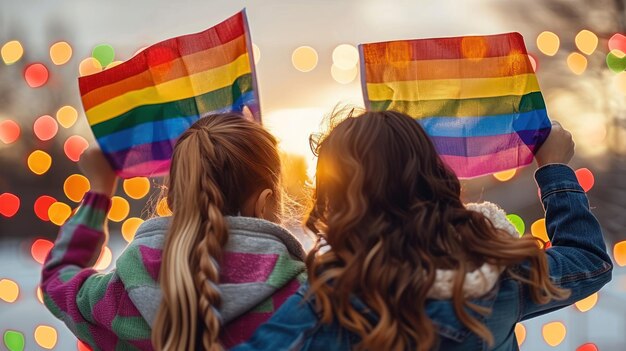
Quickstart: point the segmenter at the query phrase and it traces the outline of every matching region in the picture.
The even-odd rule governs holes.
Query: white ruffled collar
[[[466,273],[463,288],[464,296],[469,299],[481,297],[491,290],[497,282],[501,273],[502,273],[505,267],[496,266],[485,262],[482,266],[473,271]],[[484,202],[479,204],[471,203],[466,205],[467,209],[481,213],[491,220],[495,227],[503,230],[515,237],[519,234],[512,224],[506,217],[505,212],[495,204],[488,202]],[[435,299],[451,299],[456,270],[451,270],[437,269],[436,274],[435,281],[428,293],[428,298]]]

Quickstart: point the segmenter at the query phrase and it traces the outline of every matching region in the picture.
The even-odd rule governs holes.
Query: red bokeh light
[[[19,136],[20,136],[21,130],[19,126],[15,121],[11,120],[7,120],[0,122],[0,141],[6,144],[10,144],[18,140]]]
[[[575,172],[579,183],[585,192],[587,192],[594,186],[595,180],[594,176],[590,170],[586,168],[581,168],[575,171]]]
[[[48,211],[50,206],[58,200],[50,196],[44,195],[38,198],[35,202],[34,207],[34,211],[37,217],[44,221],[49,221]]]
[[[31,254],[34,260],[42,265],[48,254],[54,245],[51,241],[44,239],[38,239],[31,245]]]
[[[9,218],[14,216],[18,212],[20,205],[20,199],[16,195],[9,193],[0,194],[0,214],[4,216]]]
[[[24,71],[24,77],[28,85],[33,88],[37,88],[42,86],[46,84],[49,77],[49,73],[47,68],[43,64],[39,63],[28,65]]]
[[[580,346],[575,350],[578,351],[597,351],[599,350],[595,344],[591,343],[587,343]]]
[[[89,144],[86,139],[81,136],[77,135],[73,135],[68,138],[64,144],[64,151],[66,155],[71,161],[78,162],[83,152],[88,148]]]
[[[40,140],[45,141],[52,139],[57,134],[58,130],[58,125],[56,120],[52,117],[48,115],[45,115],[40,117],[35,121],[33,126],[33,130],[35,134]]]
[[[80,351],[92,351],[92,349],[86,344],[79,340],[77,342],[77,350]]]
[[[618,50],[624,53],[626,53],[626,36],[622,34],[618,33],[616,33],[610,38],[608,42],[608,46],[610,51],[614,50]]]

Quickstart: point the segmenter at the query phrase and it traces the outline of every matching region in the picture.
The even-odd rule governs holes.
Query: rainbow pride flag
[[[394,110],[405,113],[417,119],[431,137],[441,157],[461,178],[469,178],[520,167],[531,163],[535,152],[548,136],[551,126],[537,79],[527,53],[522,36],[518,32],[498,35],[409,40],[364,44],[359,46],[361,65],[362,86],[366,108],[370,110]]]
[[[79,87],[88,122],[103,152],[119,176],[125,178],[140,176],[159,176],[168,172],[172,152],[177,138],[198,119],[209,114],[223,112],[243,112],[244,106],[249,109],[254,119],[260,122],[260,110],[251,39],[244,10],[217,25],[202,32],[169,39],[148,47],[126,62],[98,73],[79,78]]]

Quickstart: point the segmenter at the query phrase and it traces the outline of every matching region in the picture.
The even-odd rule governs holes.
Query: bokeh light
[[[14,216],[19,210],[20,206],[20,201],[19,197],[9,192],[0,194],[0,214],[5,217],[10,218]]]
[[[6,347],[9,351],[23,351],[25,346],[25,339],[23,333],[16,331],[10,330],[6,330],[3,336],[3,340]]]
[[[298,70],[302,72],[308,72],[313,70],[317,66],[318,60],[318,55],[315,49],[309,46],[300,46],[293,51],[292,58],[292,63],[294,67]]]
[[[253,56],[255,64],[258,64],[260,60],[261,56],[260,48],[255,44],[254,43],[252,44],[253,50]]]
[[[34,260],[39,263],[43,264],[48,254],[55,244],[50,241],[45,239],[38,239],[33,242],[31,249],[31,254]]]
[[[92,57],[98,61],[103,68],[113,62],[115,58],[115,53],[114,48],[110,45],[106,44],[96,45],[92,51]]]
[[[104,246],[99,257],[96,262],[94,266],[95,271],[96,270],[105,270],[108,268],[112,261],[112,253],[108,246]]]
[[[596,304],[598,300],[599,295],[597,292],[575,303],[575,307],[581,312],[586,312],[592,309]]]
[[[499,181],[504,182],[509,180],[513,178],[515,175],[517,171],[517,169],[510,169],[512,170],[508,170],[499,172],[493,174],[494,178],[498,180]]]
[[[333,64],[340,70],[350,70],[357,66],[359,59],[359,54],[357,48],[352,45],[346,44],[339,44],[333,51],[332,56]]]
[[[21,133],[21,130],[19,126],[15,121],[11,120],[5,120],[0,123],[0,140],[5,144],[10,144],[15,142],[18,140]]]
[[[55,202],[49,207],[48,212],[48,216],[51,222],[59,226],[63,225],[70,216],[72,212],[70,206],[62,202]]]
[[[80,202],[84,196],[85,193],[90,190],[90,184],[88,179],[84,176],[80,174],[71,174],[65,181],[63,187],[64,192],[67,197],[72,201],[76,202]]]
[[[99,61],[92,57],[87,57],[89,58],[83,59],[79,65],[79,75],[81,76],[85,76],[97,73],[102,71],[102,66]]]
[[[608,46],[610,51],[617,50],[623,52],[621,53],[626,53],[626,36],[620,33],[616,33],[610,38],[608,42]]]
[[[44,221],[50,221],[48,214],[49,209],[51,205],[58,201],[53,197],[45,195],[42,195],[35,200],[34,207],[34,211],[36,216],[40,219]]]
[[[542,218],[534,222],[531,226],[531,231],[532,235],[543,240],[545,242],[549,241],[549,238],[547,232],[545,220],[546,219]]]
[[[14,63],[18,61],[23,55],[24,51],[22,46],[20,42],[16,40],[8,42],[4,44],[0,50],[0,54],[5,64],[9,65]]]
[[[45,152],[41,150],[34,150],[29,156],[27,160],[27,164],[29,168],[34,174],[38,175],[42,175],[47,172],[50,168],[52,163],[52,159],[50,155]]]
[[[61,126],[65,128],[69,128],[73,126],[77,120],[78,114],[77,110],[71,106],[67,105],[62,107],[57,111],[56,116],[58,122]]]
[[[150,182],[148,178],[144,177],[134,177],[136,178],[131,178],[123,180],[123,188],[125,192],[130,198],[135,199],[140,199],[144,197],[149,193],[150,189]]]
[[[63,147],[65,155],[72,161],[77,162],[79,161],[80,157],[84,151],[88,148],[89,144],[86,139],[81,136],[77,135],[73,135],[68,138],[65,142]]]
[[[66,41],[62,41],[53,44],[50,48],[49,52],[51,60],[55,65],[62,65],[66,63],[71,59],[72,55],[72,47]]]
[[[33,127],[33,132],[39,139],[43,141],[47,141],[53,138],[57,135],[58,129],[58,125],[55,119],[48,115],[43,115],[35,120]]]
[[[42,304],[44,303],[43,298],[43,294],[42,290],[40,286],[39,285],[36,289],[36,296],[39,302]]]
[[[42,86],[46,84],[49,78],[49,72],[45,65],[39,63],[35,63],[26,67],[24,71],[24,78],[27,84],[32,88],[37,88]]]
[[[121,228],[121,232],[123,237],[127,242],[131,242],[133,239],[139,226],[144,222],[141,218],[133,217],[131,217],[124,221]]]
[[[598,45],[598,38],[596,34],[588,30],[582,30],[575,36],[575,43],[578,49],[583,53],[587,55],[591,55],[596,49]]]
[[[88,345],[79,340],[77,340],[77,350],[80,351],[93,351]]]
[[[606,59],[606,63],[609,69],[615,73],[623,72],[626,68],[626,55],[622,52],[618,50],[613,50],[607,54]]]
[[[534,72],[537,72],[538,68],[538,61],[536,57],[532,54],[529,53],[528,55],[530,63]]]
[[[576,53],[571,53],[567,58],[567,64],[570,70],[575,74],[580,75],[585,72],[585,71],[587,67],[587,61],[586,57],[579,53],[575,52]]]
[[[542,335],[545,342],[549,345],[553,347],[558,346],[565,338],[567,332],[566,328],[564,324],[560,322],[549,322],[551,323],[544,324],[542,328]]]
[[[36,327],[34,334],[34,338],[37,344],[41,347],[47,349],[51,349],[55,347],[57,342],[57,338],[58,338],[56,329],[50,326],[44,325],[40,325]]]
[[[544,54],[550,56],[554,56],[558,52],[560,44],[560,40],[558,36],[554,33],[549,31],[544,31],[538,35],[536,43],[539,50]]]
[[[575,173],[578,181],[581,186],[585,192],[587,192],[593,188],[595,182],[595,178],[593,174],[589,169],[585,168],[581,168],[575,171]]]
[[[349,69],[342,69],[337,66],[334,63],[331,67],[331,75],[335,81],[341,84],[348,84],[352,82],[357,78],[358,74],[358,67],[356,65]]]
[[[580,346],[575,350],[578,351],[599,351],[598,347],[595,344],[591,343],[587,343]]]
[[[109,220],[116,222],[120,222],[125,219],[128,215],[130,210],[130,206],[127,200],[121,197],[117,196],[113,196],[111,199],[111,207],[109,211],[107,216]]]
[[[615,261],[615,263],[619,266],[626,266],[626,240],[622,241],[615,244],[613,250],[613,257]]]
[[[18,284],[14,281],[9,279],[0,279],[0,299],[8,303],[13,303],[18,299],[19,295],[19,288]]]
[[[169,207],[167,203],[167,197],[162,197],[164,198],[160,199],[157,205],[156,210],[158,216],[163,217],[171,216],[172,212]]]
[[[105,69],[109,69],[119,65],[123,63],[123,61],[114,61],[112,62],[105,67]]]
[[[523,220],[519,215],[513,214],[508,214],[506,217],[514,226],[521,237],[525,232],[525,224]]]
[[[515,334],[517,339],[518,345],[519,346],[521,346],[525,340],[526,338],[526,330],[525,326],[521,323],[517,323],[515,327]]]

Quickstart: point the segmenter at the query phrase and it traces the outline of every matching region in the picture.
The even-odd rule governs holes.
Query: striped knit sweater
[[[76,336],[95,350],[152,350],[150,339],[151,325],[157,312],[161,296],[157,280],[160,268],[162,247],[169,220],[165,218],[152,219],[142,224],[133,240],[116,262],[116,267],[110,273],[99,273],[92,268],[106,241],[106,215],[111,203],[110,198],[101,194],[87,193],[75,215],[62,226],[54,247],[44,263],[41,283],[45,305],[57,318],[61,319]],[[257,327],[269,318],[272,314],[305,280],[303,259],[305,254],[299,242],[286,230],[272,223],[258,219],[242,217],[228,217],[229,241],[225,248],[221,264],[220,282],[223,304],[220,309],[224,322],[220,341],[228,348],[249,338]]]

